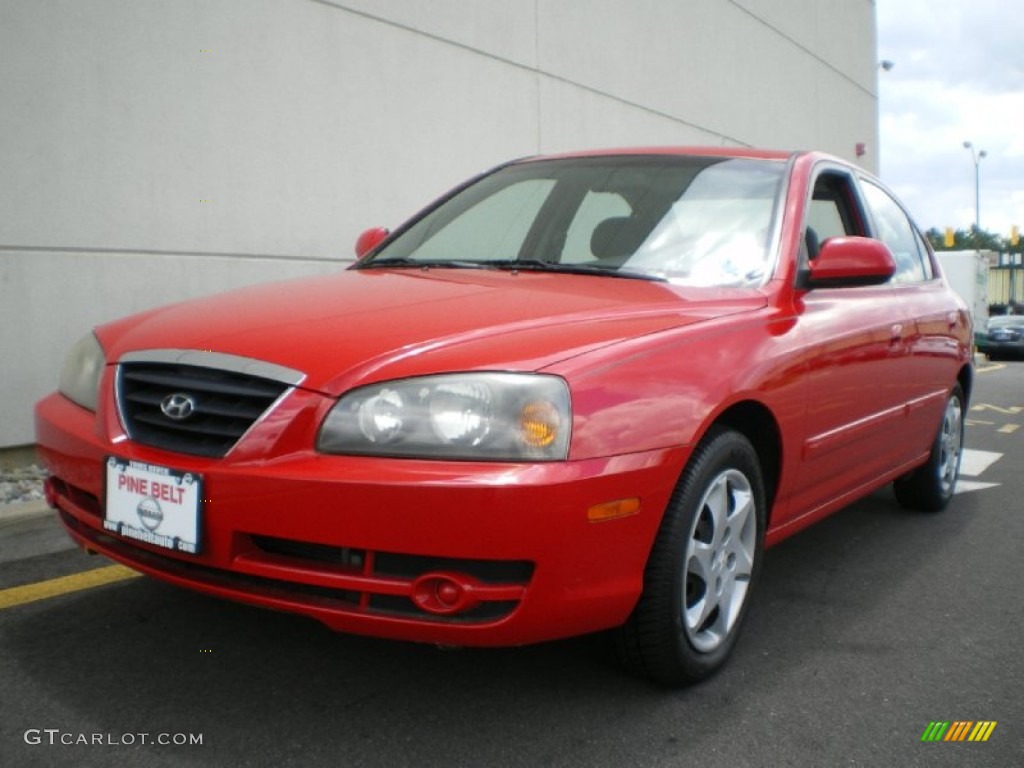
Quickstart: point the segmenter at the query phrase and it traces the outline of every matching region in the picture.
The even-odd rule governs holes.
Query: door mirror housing
[[[875,239],[853,236],[832,237],[824,241],[816,258],[810,260],[808,268],[802,272],[802,287],[809,289],[831,287],[851,287],[883,284],[893,276],[896,270],[896,264],[892,253],[884,243]]]
[[[362,232],[357,239],[355,245],[354,250],[357,260],[361,260],[382,242],[391,233],[388,229],[381,227],[373,227]]]

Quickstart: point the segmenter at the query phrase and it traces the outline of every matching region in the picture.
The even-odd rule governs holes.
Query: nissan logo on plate
[[[161,401],[160,408],[163,414],[169,418],[176,421],[181,421],[186,419],[191,416],[195,409],[195,401],[188,395],[181,393],[174,393],[167,396]]]
[[[155,498],[148,496],[137,505],[136,512],[140,520],[149,531],[154,531],[159,527],[163,520],[164,516],[161,507]]]

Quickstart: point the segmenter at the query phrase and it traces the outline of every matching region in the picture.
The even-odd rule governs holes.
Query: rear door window
[[[892,279],[894,283],[912,283],[923,282],[933,277],[930,262],[921,242],[921,238],[916,229],[902,208],[886,191],[869,181],[864,180],[862,186],[867,204],[871,212],[877,232],[877,236],[888,246],[896,262],[897,269]]]

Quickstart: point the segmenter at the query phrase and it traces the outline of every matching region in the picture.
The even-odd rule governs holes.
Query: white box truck
[[[964,300],[972,315],[975,337],[984,332],[988,319],[988,288],[990,259],[994,254],[989,251],[942,251],[936,253],[942,270],[949,284]]]

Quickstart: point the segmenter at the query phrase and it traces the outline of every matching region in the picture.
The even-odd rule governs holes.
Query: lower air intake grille
[[[208,457],[222,457],[289,387],[286,383],[241,373],[197,366],[159,363],[125,363],[120,366],[118,381],[118,405],[127,432],[133,441],[170,451]]]

